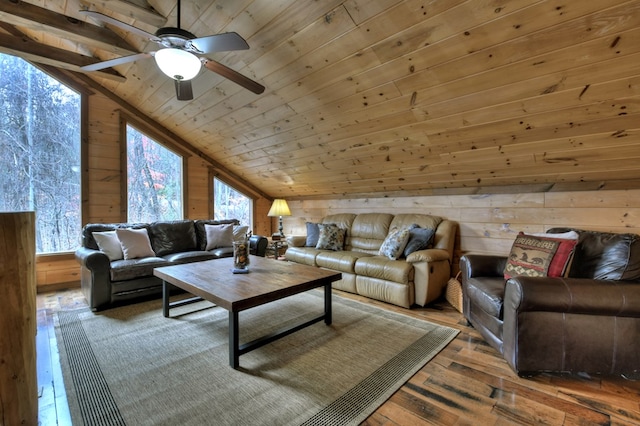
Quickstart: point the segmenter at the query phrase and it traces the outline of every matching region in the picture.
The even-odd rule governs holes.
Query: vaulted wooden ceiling
[[[640,1],[604,0],[574,1],[538,0],[182,0],[181,27],[199,36],[235,31],[247,40],[251,50],[216,53],[209,56],[267,87],[259,96],[205,69],[193,82],[194,100],[176,101],[173,82],[158,70],[152,58],[86,75],[148,115],[238,176],[273,197],[302,198],[371,195],[423,194],[440,190],[521,185],[545,187],[589,182],[596,187],[609,180],[640,180]],[[157,50],[155,43],[82,15],[79,10],[87,7],[152,33],[161,27],[176,25],[177,9],[175,0],[0,0],[0,51],[76,71],[83,65],[134,53]]]

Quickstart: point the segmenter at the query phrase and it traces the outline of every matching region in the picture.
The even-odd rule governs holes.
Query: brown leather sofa
[[[463,293],[463,313],[470,324],[480,332],[490,345],[500,352],[516,373],[525,376],[540,372],[560,372],[617,375],[635,379],[640,378],[640,236],[632,234],[615,234],[578,230],[579,236],[567,278],[531,277],[517,276],[505,281],[504,272],[507,257],[483,255],[464,255],[460,262]],[[566,232],[572,229],[555,228],[548,233]]]
[[[335,288],[408,308],[415,304],[423,306],[440,297],[451,274],[451,265],[457,226],[455,222],[424,214],[405,214],[367,213],[355,214],[344,213],[329,215],[321,219],[324,224],[334,223],[347,232],[344,247],[341,251],[334,251],[305,246],[305,236],[288,237],[289,247],[285,254],[286,260],[334,270],[342,273],[342,279],[332,284]],[[380,247],[391,231],[416,224],[423,228],[436,228],[432,247],[416,251],[396,260],[378,255]]]
[[[95,311],[125,302],[151,297],[159,297],[162,293],[162,281],[153,275],[153,269],[157,267],[228,257],[233,256],[233,247],[220,247],[206,251],[206,241],[205,224],[215,225],[222,224],[238,225],[237,219],[229,220],[186,220],[146,223],[86,224],[82,232],[82,246],[76,250],[75,256],[81,267],[81,288],[91,309]],[[108,256],[100,250],[93,233],[109,231],[123,228],[146,229],[155,255],[127,260],[110,260]],[[253,235],[250,239],[250,254],[265,256],[268,241],[264,236]]]

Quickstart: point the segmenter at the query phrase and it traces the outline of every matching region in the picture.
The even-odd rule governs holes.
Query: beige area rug
[[[63,311],[57,314],[56,329],[64,380],[74,425],[328,425],[357,424],[365,419],[458,334],[457,330],[394,313],[333,295],[333,324],[328,326],[320,322],[240,357],[240,370],[231,369],[228,358],[228,312],[207,302],[172,309],[170,318],[163,318],[160,299],[92,314],[89,310]],[[323,292],[312,291],[240,313],[240,342],[245,342],[286,326],[302,322],[323,313]]]

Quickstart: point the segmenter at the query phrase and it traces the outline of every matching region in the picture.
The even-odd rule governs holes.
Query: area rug
[[[163,318],[160,299],[95,313],[88,310],[62,311],[57,314],[56,331],[65,386],[74,425],[356,425],[364,420],[457,335],[457,330],[413,318],[333,295],[333,324],[328,326],[320,322],[240,357],[240,369],[230,368],[228,357],[228,312],[207,302],[172,309],[170,318]],[[323,292],[311,291],[240,313],[240,339],[241,343],[319,315],[323,312]]]

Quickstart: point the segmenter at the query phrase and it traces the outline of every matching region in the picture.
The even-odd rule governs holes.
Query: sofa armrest
[[[287,244],[291,247],[304,247],[306,243],[306,236],[303,236],[297,235],[295,236],[289,236],[286,238]]]
[[[425,262],[446,260],[449,261],[450,257],[448,251],[441,249],[426,249],[412,252],[406,259],[407,262],[412,263],[420,262],[425,261]]]
[[[632,281],[599,280],[580,278],[564,278],[530,277],[518,276],[508,280],[505,290],[504,309],[516,312],[558,312],[572,314],[601,315],[635,317],[640,317],[640,282]]]
[[[77,261],[79,262],[81,266],[85,267],[90,270],[103,272],[108,274],[110,271],[110,261],[107,255],[103,252],[99,250],[92,249],[84,247],[76,249],[75,256]]]
[[[265,257],[268,243],[268,239],[266,237],[258,235],[253,235],[249,238],[250,250],[250,254],[257,255],[255,256]]]
[[[101,251],[84,247],[81,247],[75,251],[75,256],[81,267],[81,289],[91,309],[96,310],[108,305],[111,301],[111,273],[110,275],[111,264],[108,256]]]
[[[507,260],[507,256],[487,255],[480,255],[466,254],[460,260],[460,269],[464,278],[481,277],[497,277],[504,276],[504,270]]]

